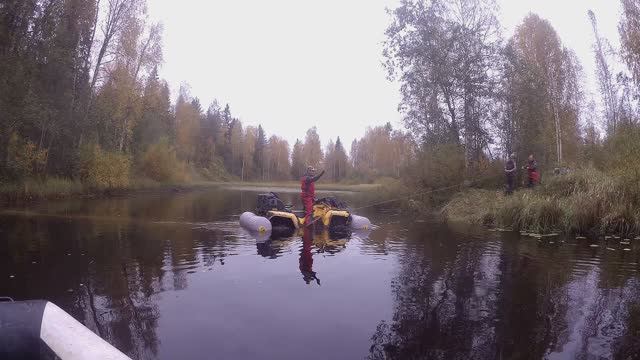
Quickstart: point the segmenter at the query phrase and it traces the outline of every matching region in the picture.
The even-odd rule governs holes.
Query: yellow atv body
[[[350,220],[350,215],[348,211],[334,209],[324,204],[317,204],[313,206],[313,211],[312,222],[319,222],[327,228],[335,226],[345,226],[349,224]],[[292,212],[279,211],[275,210],[267,211],[267,217],[274,226],[285,226],[294,229],[299,229],[305,224],[305,218],[303,214],[299,214],[300,216]]]
[[[304,219],[300,220],[293,212],[288,212],[282,211],[272,210],[267,212],[267,217],[270,221],[273,227],[285,227],[293,229],[299,229],[303,223]]]
[[[317,204],[313,206],[313,219],[319,219],[325,227],[340,225],[348,225],[350,216],[349,212],[342,210],[337,210],[330,207],[324,204]]]

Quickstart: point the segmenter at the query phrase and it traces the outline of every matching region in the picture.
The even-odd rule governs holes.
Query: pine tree
[[[267,142],[266,135],[261,125],[259,125],[255,141],[255,150],[253,160],[253,165],[256,171],[257,176],[261,179],[265,179],[265,149]]]
[[[327,145],[324,155],[324,170],[325,168],[327,178],[328,178],[334,181],[336,180],[336,172],[335,149],[335,144],[331,138]]]
[[[156,66],[150,75],[147,81],[142,98],[142,113],[139,121],[135,124],[132,141],[134,151],[138,153],[142,151],[148,146],[157,142],[162,138],[170,139],[172,135],[171,127],[172,125],[169,94],[166,90],[168,89],[166,83],[160,81]]]
[[[255,150],[257,139],[258,129],[252,126],[248,126],[245,130],[243,144],[242,169],[242,180],[252,179],[256,178],[256,169],[254,163]]]
[[[335,144],[334,156],[335,166],[334,177],[335,175],[335,181],[338,182],[343,179],[347,176],[348,157],[340,139],[340,137],[338,137]]]

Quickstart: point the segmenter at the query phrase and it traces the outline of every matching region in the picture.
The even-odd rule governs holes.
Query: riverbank
[[[214,183],[205,182],[173,183],[168,182],[162,183],[147,179],[134,179],[125,187],[99,187],[86,185],[77,180],[62,178],[49,178],[45,180],[27,180],[21,183],[4,183],[0,184],[0,200],[11,203],[16,202],[29,202],[43,200],[49,200],[64,199],[76,197],[104,197],[121,196],[133,193],[148,192],[181,191],[209,186]]]
[[[627,177],[610,175],[594,169],[584,169],[567,175],[548,177],[544,184],[532,190],[523,189],[507,197],[502,191],[475,189],[470,189],[457,194],[443,207],[441,214],[448,221],[472,223],[537,233],[559,232],[589,236],[599,236],[607,234],[618,234],[628,236],[640,233],[640,183]]]
[[[192,191],[221,186],[238,188],[257,189],[263,188],[273,192],[283,188],[290,191],[298,191],[300,184],[294,181],[274,182],[211,181],[167,182],[158,182],[147,179],[132,179],[127,187],[101,187],[89,186],[77,180],[62,178],[49,178],[45,180],[28,180],[21,183],[0,183],[0,203],[14,203],[73,198],[78,197],[106,197],[125,196],[139,193],[160,192],[175,192]],[[376,183],[369,184],[317,183],[317,189],[321,191],[335,191],[368,192],[378,189],[381,185]]]
[[[215,184],[217,184],[240,189],[245,188],[250,189],[254,188],[271,189],[276,189],[271,191],[277,191],[277,189],[282,189],[300,191],[300,183],[295,181],[273,182],[247,182],[231,181],[229,182],[220,182]],[[316,185],[316,190],[325,191],[338,191],[361,192],[365,192],[375,190],[383,186],[379,183],[363,184],[326,183],[318,182]]]

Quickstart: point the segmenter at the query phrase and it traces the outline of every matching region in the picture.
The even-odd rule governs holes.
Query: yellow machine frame
[[[321,220],[324,226],[328,227],[331,223],[332,219],[334,216],[347,218],[351,215],[346,211],[342,210],[336,210],[326,205],[322,204],[317,204],[313,206],[313,218]],[[305,224],[305,217],[299,218],[294,214],[289,212],[285,212],[272,210],[268,212],[269,218],[276,216],[279,217],[290,219],[294,225],[295,229],[299,229],[301,225]]]
[[[303,218],[302,221],[294,214],[289,212],[275,211],[270,211],[268,212],[269,218],[270,218],[275,216],[290,219],[294,225],[295,229],[299,229],[301,224],[303,223]]]
[[[331,209],[329,206],[322,204],[318,204],[313,206],[313,218],[320,218],[324,226],[329,226],[333,217],[336,216],[348,218],[349,214],[347,211]]]

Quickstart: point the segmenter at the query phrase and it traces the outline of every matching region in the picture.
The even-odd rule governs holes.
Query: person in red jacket
[[[527,164],[525,167],[528,173],[528,182],[527,187],[532,188],[540,182],[540,174],[538,168],[537,163],[533,155],[534,154],[530,154],[528,160]]]
[[[304,176],[301,179],[301,197],[305,212],[305,222],[310,219],[313,211],[313,206],[315,199],[315,182],[319,180],[324,173],[324,169],[320,174],[316,175],[316,170],[312,166],[308,166]]]

